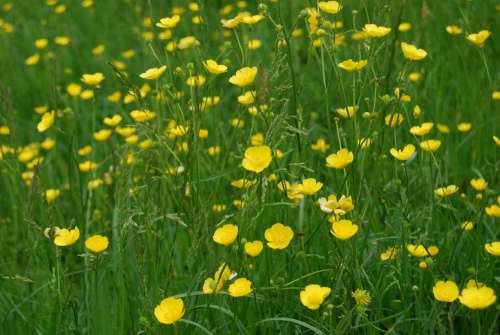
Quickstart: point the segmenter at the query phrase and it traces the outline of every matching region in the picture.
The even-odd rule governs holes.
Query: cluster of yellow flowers
[[[131,205],[151,201],[149,196],[163,197],[158,212],[177,211],[166,216],[185,228],[189,238],[205,238],[203,249],[215,251],[216,266],[201,272],[200,295],[206,297],[227,292],[231,298],[256,297],[265,280],[254,272],[258,261],[271,262],[280,255],[322,259],[333,258],[329,252],[314,255],[308,242],[327,237],[339,256],[339,269],[346,272],[351,265],[368,277],[358,257],[374,258],[381,267],[398,262],[413,264],[416,272],[428,271],[441,263],[443,251],[464,243],[474,233],[479,255],[496,267],[500,256],[497,221],[500,216],[496,151],[482,172],[474,167],[456,171],[452,165],[473,136],[487,136],[487,150],[498,150],[500,138],[479,122],[474,124],[461,113],[451,116],[433,111],[425,96],[441,78],[429,69],[439,54],[432,42],[414,36],[412,22],[383,23],[380,14],[358,26],[358,10],[353,10],[352,28],[343,28],[349,1],[300,2],[297,22],[290,27],[282,21],[280,0],[272,0],[260,5],[238,0],[219,7],[215,22],[210,21],[214,4],[191,1],[184,5],[170,5],[170,11],[144,17],[134,33],[146,43],[116,52],[112,43],[93,45],[81,67],[65,65],[64,56],[80,48],[77,37],[42,33],[30,41],[30,48],[20,62],[31,76],[62,65],[63,78],[53,86],[54,99],[47,96],[29,107],[37,118],[10,121],[0,117],[0,167],[22,186],[37,194],[46,211],[62,218],[77,201],[84,218],[77,224],[52,222],[42,223],[44,234],[59,254],[63,248],[76,245],[82,233],[85,249],[103,258],[111,244],[107,236],[91,232],[107,231],[100,213],[123,197]],[[458,302],[469,309],[482,310],[492,306],[497,300],[494,280],[480,277],[475,268],[473,279],[440,271],[440,276],[457,280],[433,280],[432,292],[436,301],[448,303]],[[486,55],[492,32],[485,28],[473,33],[456,24],[439,28],[444,38],[453,39],[480,55],[490,87],[477,101],[497,109],[500,91],[492,89],[496,78],[490,72]],[[309,310],[333,309],[337,291],[324,278],[305,283],[302,276],[294,298]],[[173,324],[184,318],[191,294],[178,293],[161,300],[152,313],[161,324]],[[355,285],[346,286],[354,311],[363,316],[379,292],[363,289],[358,277]],[[45,0],[51,16],[61,17],[73,8],[54,0]],[[16,33],[17,25],[0,18],[0,39]],[[448,211],[449,228],[432,227],[443,222],[440,211]],[[94,0],[83,0],[81,7],[93,14]],[[1,10],[10,14],[15,4],[5,3]],[[21,125],[27,124],[28,136],[19,136]],[[380,222],[367,222],[371,211]],[[271,31],[275,44],[263,39]],[[358,256],[360,244],[370,252]],[[451,234],[463,234],[459,241],[452,240]],[[113,229],[112,246],[119,250]],[[197,230],[202,224],[207,236]],[[429,284],[426,295],[432,300]]]

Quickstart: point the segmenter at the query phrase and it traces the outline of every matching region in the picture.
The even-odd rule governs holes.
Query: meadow
[[[500,324],[500,168],[500,2],[492,0],[350,0],[340,1],[280,0],[245,1],[131,0],[0,0],[0,334],[499,334]]]

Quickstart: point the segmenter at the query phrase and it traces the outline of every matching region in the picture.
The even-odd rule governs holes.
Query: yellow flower
[[[459,26],[455,25],[448,25],[450,26],[446,26],[446,32],[452,35],[458,35],[462,34],[463,31],[462,30]]]
[[[247,91],[242,95],[238,96],[238,102],[241,104],[246,105],[250,105],[254,103],[256,94],[256,91]]]
[[[439,149],[441,142],[440,140],[435,140],[431,139],[429,140],[428,140],[420,142],[420,148],[425,151],[429,152],[433,152]]]
[[[323,138],[319,138],[316,142],[316,143],[311,144],[311,149],[317,151],[321,151],[319,152],[325,153],[330,147]]]
[[[493,138],[493,140],[497,146],[500,146],[500,138],[494,135]]]
[[[56,36],[54,39],[54,41],[57,45],[64,46],[68,45],[70,42],[71,41],[69,37],[65,36]]]
[[[203,292],[206,294],[210,294],[219,292],[223,288],[224,284],[233,274],[229,267],[224,263],[219,268],[216,272],[213,278],[208,278],[204,281],[203,288]]]
[[[179,15],[175,15],[171,17],[167,17],[160,19],[160,20],[156,25],[157,27],[165,29],[171,29],[175,28],[180,21],[180,19],[181,19]]]
[[[398,126],[404,121],[404,117],[403,114],[399,113],[392,113],[385,116],[385,124],[390,127],[392,128],[396,128]]]
[[[65,228],[61,229],[56,229],[56,232],[54,238],[54,244],[57,246],[70,246],[74,244],[79,239],[80,233],[79,229],[80,228],[76,227],[73,229],[69,230]]]
[[[485,208],[485,212],[488,216],[493,217],[500,217],[500,206],[496,204],[493,204],[493,205],[486,207]]]
[[[317,181],[316,179],[312,178],[307,178],[303,180],[302,184],[300,184],[298,188],[298,192],[304,195],[312,195],[316,193],[322,188],[323,184],[323,183]]]
[[[442,197],[446,197],[451,195],[455,193],[459,190],[458,186],[454,185],[449,185],[449,186],[438,188],[434,190],[434,192],[437,196]]]
[[[98,72],[97,73],[91,74],[83,74],[81,78],[81,81],[88,85],[90,85],[92,86],[100,84],[105,78],[105,77],[102,73]]]
[[[67,93],[71,96],[75,97],[80,95],[82,90],[81,86],[75,83],[70,83],[66,88]]]
[[[204,67],[208,70],[207,71],[213,74],[217,74],[215,75],[221,74],[227,72],[227,66],[219,64],[214,60],[210,59],[209,59],[205,62],[203,62]]]
[[[500,256],[500,241],[493,241],[495,242],[486,243],[484,246],[485,250],[492,255],[496,256]]]
[[[236,74],[232,76],[229,78],[229,82],[234,85],[241,87],[244,87],[252,84],[254,81],[258,71],[257,67],[245,67],[236,71]]]
[[[474,227],[474,223],[471,221],[464,221],[461,226],[462,229],[466,231],[469,231],[473,229]]]
[[[166,66],[164,65],[160,67],[154,67],[147,70],[144,73],[140,74],[140,77],[147,80],[154,80],[159,78],[166,70]]]
[[[395,158],[398,160],[402,161],[406,161],[414,157],[415,153],[415,146],[412,144],[408,144],[402,149],[391,148],[390,150],[390,154]]]
[[[406,32],[410,30],[412,26],[411,23],[407,22],[403,22],[399,24],[398,29],[398,30],[402,32]]]
[[[245,24],[250,25],[254,25],[264,19],[264,16],[259,14],[257,15],[245,16],[242,18],[242,22]]]
[[[477,33],[470,34],[466,36],[466,39],[473,43],[477,46],[481,48],[483,47],[486,40],[490,37],[491,33],[490,31],[486,30],[482,30]]]
[[[424,136],[428,134],[432,129],[434,125],[434,123],[432,122],[425,122],[418,126],[414,126],[410,128],[410,133],[417,136]]]
[[[254,185],[256,182],[255,180],[241,179],[237,180],[235,180],[231,182],[231,184],[233,187],[240,188],[248,188]]]
[[[182,318],[184,314],[184,305],[183,300],[179,298],[169,297],[170,298],[163,299],[160,304],[156,306],[154,310],[154,314],[156,318],[160,323],[165,324],[172,324]]]
[[[48,151],[53,149],[56,144],[56,141],[54,139],[50,138],[46,138],[40,145],[43,149]]]
[[[0,135],[2,135],[6,136],[10,134],[10,128],[7,126],[0,126]]]
[[[421,244],[418,245],[408,244],[407,247],[408,252],[413,256],[416,257],[424,257],[429,255],[429,254],[426,248]]]
[[[186,84],[191,87],[195,87],[195,86],[199,87],[202,86],[206,82],[206,78],[202,75],[199,75],[195,76],[191,76],[186,80]]]
[[[39,62],[40,58],[40,54],[36,53],[26,59],[25,62],[26,65],[30,66],[35,65]]]
[[[37,128],[38,132],[44,132],[50,128],[51,128],[54,123],[55,117],[55,111],[50,111],[52,112],[47,112],[42,115],[42,118],[40,122],[38,123]]]
[[[342,7],[339,2],[335,1],[322,1],[318,3],[319,9],[324,12],[330,14],[336,14],[340,12],[342,8]]]
[[[60,194],[60,190],[56,189],[49,189],[45,191],[45,196],[48,204],[52,203],[54,200],[58,198]]]
[[[265,145],[261,146],[256,146],[245,149],[244,157],[242,163],[242,167],[247,170],[257,173],[261,172],[269,166],[272,160],[272,154],[271,150],[268,146]]]
[[[470,131],[471,127],[472,129],[472,124],[470,123],[464,122],[457,124],[457,130],[464,133]]]
[[[256,257],[262,252],[263,248],[263,244],[261,241],[257,240],[256,241],[248,242],[247,241],[244,245],[244,249],[246,254],[252,257]]]
[[[371,37],[381,37],[385,36],[390,33],[391,29],[392,28],[382,26],[378,26],[374,24],[365,24],[365,25],[362,30],[367,35]]]
[[[264,235],[267,242],[268,247],[272,249],[284,249],[288,246],[294,235],[293,230],[289,227],[280,223],[276,223],[269,228],[265,230],[265,234]]]
[[[34,107],[34,109],[35,113],[39,114],[43,114],[48,111],[48,106],[46,105],[40,105],[42,106],[38,106]]]
[[[92,151],[92,147],[89,145],[87,145],[83,147],[78,150],[78,154],[81,156],[85,156],[89,155]]]
[[[495,100],[500,100],[500,91],[493,91],[492,94],[492,99]]]
[[[440,133],[444,133],[446,134],[450,132],[450,130],[448,126],[447,125],[438,123],[437,126],[438,130]]]
[[[459,294],[459,289],[457,285],[454,281],[444,281],[440,280],[436,282],[433,288],[433,292],[435,299],[441,302],[445,302],[450,303],[454,301],[458,298]]]
[[[130,116],[131,116],[133,120],[140,123],[152,120],[156,118],[156,113],[145,109],[146,110],[134,110],[130,112]]]
[[[300,300],[303,305],[308,308],[312,310],[317,310],[324,301],[331,293],[331,289],[328,287],[322,287],[316,284],[310,284],[305,287],[300,293]]]
[[[365,67],[368,63],[368,61],[366,60],[353,61],[352,59],[348,59],[338,64],[338,67],[349,72],[358,71]]]
[[[358,110],[358,106],[349,106],[345,108],[337,108],[336,111],[338,114],[344,118],[350,118],[354,117],[354,116]]]
[[[471,186],[477,191],[480,192],[486,189],[488,185],[488,184],[483,178],[480,178],[476,179],[471,179],[470,182]]]
[[[407,59],[416,61],[424,59],[427,55],[426,51],[422,49],[418,49],[416,46],[403,42],[401,44],[401,48],[403,52],[404,57]]]
[[[98,235],[93,235],[86,239],[85,243],[85,247],[92,252],[97,253],[99,253],[107,249],[109,244],[108,238],[106,236]]]
[[[94,96],[94,92],[92,90],[86,89],[88,90],[83,90],[80,95],[80,98],[84,100],[89,100],[93,98]]]
[[[84,161],[86,162],[79,163],[79,167],[80,171],[85,172],[91,171],[96,169],[97,165],[95,162],[89,161]]]
[[[120,114],[116,114],[111,117],[106,117],[104,118],[103,123],[108,126],[113,127],[117,126],[122,120],[122,116],[118,115]]]
[[[345,240],[349,239],[355,235],[358,231],[359,228],[357,224],[353,224],[350,220],[343,219],[341,220],[333,220],[331,227],[331,231],[330,232],[337,238],[341,240]]]
[[[94,139],[100,142],[104,142],[105,141],[111,136],[112,132],[112,130],[108,129],[102,129],[98,131],[93,133],[93,135]]]
[[[476,310],[481,310],[486,308],[493,304],[496,300],[496,296],[494,290],[489,287],[485,286],[475,287],[471,285],[471,287],[464,288],[458,298],[460,303],[471,309]]]
[[[369,291],[362,289],[356,289],[351,295],[354,299],[356,303],[356,305],[361,306],[367,306],[371,301],[371,295]]]
[[[354,159],[354,157],[353,153],[344,148],[336,152],[338,153],[331,154],[326,158],[326,162],[327,162],[326,166],[332,168],[338,169],[342,169],[351,164]]]
[[[385,261],[389,260],[394,259],[396,255],[400,252],[401,248],[401,246],[393,246],[388,248],[379,255],[381,261]]]
[[[45,38],[38,38],[40,39],[36,39],[34,45],[35,43],[35,47],[39,49],[43,49],[47,47],[48,43],[48,40]]]
[[[212,237],[215,242],[222,245],[227,246],[233,243],[237,237],[238,233],[238,226],[236,225],[231,224],[227,224],[216,229]]]
[[[228,288],[228,292],[230,296],[235,297],[243,297],[251,293],[254,290],[250,287],[252,286],[252,282],[249,280],[245,278],[237,278]]]

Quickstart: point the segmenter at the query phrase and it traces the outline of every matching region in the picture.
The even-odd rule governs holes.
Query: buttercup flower
[[[207,61],[203,63],[204,66],[207,70],[209,72],[216,75],[221,74],[227,72],[228,69],[227,66],[219,64],[214,60],[210,59],[207,60]]]
[[[55,233],[54,240],[54,244],[61,247],[70,246],[74,244],[79,239],[80,233],[79,229],[80,228],[76,227],[73,229],[69,230],[65,228],[61,229],[57,228]]]
[[[450,25],[445,27],[446,31],[451,35],[458,35],[462,34],[462,29],[458,26],[454,25]]]
[[[500,241],[493,241],[495,242],[486,243],[484,246],[485,250],[490,254],[494,256],[500,256]]]
[[[412,144],[408,144],[402,149],[391,148],[390,150],[390,154],[395,158],[398,160],[402,161],[406,161],[414,157],[415,153],[415,146]]]
[[[433,289],[433,293],[436,300],[443,302],[451,303],[457,299],[459,295],[459,289],[456,283],[452,281],[443,281],[439,280],[434,286]]]
[[[454,185],[449,185],[449,186],[438,188],[434,190],[434,192],[437,196],[442,197],[446,197],[451,195],[455,193],[459,190],[458,186]]]
[[[318,3],[318,5],[319,9],[324,12],[330,14],[336,14],[340,12],[342,8],[342,7],[339,2],[335,1],[322,1]]]
[[[253,283],[249,280],[245,278],[237,278],[228,288],[228,292],[230,296],[235,297],[243,297],[249,294],[253,291],[251,287]]]
[[[242,167],[247,170],[257,173],[261,172],[269,166],[272,160],[272,153],[270,148],[265,145],[261,145],[263,146],[259,146],[251,147],[246,149],[242,163]]]
[[[429,254],[427,250],[424,246],[420,244],[421,245],[408,244],[407,247],[408,252],[413,256],[416,257],[424,257],[428,255],[430,255]]]
[[[338,108],[337,107],[336,112],[344,118],[349,118],[354,117],[358,109],[358,106],[347,106],[349,107],[342,108]]]
[[[276,223],[269,228],[265,230],[265,238],[267,242],[268,247],[272,249],[283,249],[287,248],[294,235],[293,231],[291,228],[280,223]]]
[[[331,293],[331,289],[328,287],[323,287],[319,285],[315,284],[310,284],[305,287],[300,293],[300,300],[303,305],[308,308],[312,310],[317,310],[324,301]]]
[[[477,33],[473,33],[466,36],[467,40],[468,40],[473,43],[477,46],[481,48],[483,47],[486,40],[490,37],[491,33],[490,31],[486,30],[481,30],[481,31]]]
[[[47,112],[42,115],[42,118],[40,122],[38,123],[37,128],[38,132],[44,132],[50,128],[51,128],[54,123],[55,119],[55,111],[50,111],[52,112]]]
[[[257,240],[256,241],[250,242],[246,242],[244,245],[244,249],[246,254],[252,257],[256,257],[260,254],[263,249],[263,244],[261,241]]]
[[[416,46],[403,42],[401,44],[401,48],[403,52],[403,54],[405,58],[411,60],[416,61],[424,59],[427,55],[426,51],[422,49],[418,49]]]
[[[238,234],[238,226],[231,224],[227,224],[223,226],[216,229],[214,233],[212,239],[217,243],[226,246],[232,244],[235,240]]]
[[[425,151],[429,152],[433,152],[437,150],[438,150],[441,145],[441,141],[439,140],[435,140],[429,139],[431,140],[428,140],[420,142],[420,148]]]
[[[460,303],[471,309],[476,310],[481,310],[486,308],[490,306],[495,302],[497,298],[493,289],[484,285],[468,285],[468,287],[463,289],[458,299],[459,299]]]
[[[331,233],[337,238],[341,240],[345,240],[349,239],[355,235],[358,231],[359,228],[358,225],[352,223],[352,221],[344,219],[340,219],[342,220],[331,220],[333,221],[331,225]]]
[[[392,28],[382,26],[378,26],[374,24],[365,24],[362,30],[367,35],[371,37],[381,37],[385,36],[390,33],[391,29]]]
[[[479,192],[483,191],[487,188],[488,184],[483,178],[480,178],[476,179],[471,179],[470,182],[471,186],[477,191]]]
[[[91,74],[83,74],[81,78],[81,81],[88,85],[94,86],[100,84],[105,78],[105,77],[102,73],[98,72],[97,73]]]
[[[323,184],[315,179],[313,178],[307,178],[303,180],[302,184],[299,185],[298,192],[304,195],[312,195],[316,193],[322,188]]]
[[[328,167],[338,169],[342,169],[351,164],[354,159],[354,157],[353,153],[344,148],[336,152],[338,153],[331,154],[326,158],[327,166]]]
[[[338,64],[338,67],[349,72],[358,71],[364,68],[368,63],[368,61],[366,60],[353,61],[352,59],[348,59]]]
[[[234,85],[241,87],[244,87],[252,84],[254,81],[258,71],[257,67],[245,67],[238,70],[237,70],[236,74],[232,76],[229,78],[229,82]]]
[[[48,204],[52,203],[54,200],[58,198],[60,194],[60,190],[56,189],[49,189],[45,191],[45,196]]]
[[[156,25],[157,27],[165,29],[171,29],[175,28],[180,21],[180,17],[179,15],[175,15],[171,17],[167,17],[160,19],[160,20]]]
[[[156,306],[154,310],[154,314],[156,318],[160,323],[165,324],[172,324],[182,318],[184,314],[184,303],[182,299],[173,297],[168,297],[170,298],[163,299],[160,304]]]
[[[91,236],[85,240],[85,247],[92,252],[97,253],[104,251],[108,248],[109,242],[108,238],[106,236],[98,235],[95,235]]]
[[[164,65],[160,67],[154,67],[149,69],[140,75],[141,78],[148,80],[154,80],[159,78],[166,70],[166,66]]]

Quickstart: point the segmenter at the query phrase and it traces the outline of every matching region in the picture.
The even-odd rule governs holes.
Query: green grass
[[[462,289],[471,278],[483,283],[500,295],[500,259],[486,252],[483,244],[500,240],[499,219],[487,215],[484,208],[497,202],[500,185],[498,147],[491,137],[499,135],[499,101],[491,98],[500,88],[499,10],[497,1],[390,1],[343,1],[343,10],[335,15],[321,13],[322,20],[343,21],[343,28],[325,28],[324,36],[311,35],[306,7],[316,7],[316,1],[248,2],[246,9],[238,9],[235,1],[205,1],[196,14],[188,10],[188,1],[97,1],[87,9],[78,1],[60,1],[55,6],[32,0],[2,2],[0,17],[0,125],[9,127],[10,135],[0,135],[0,334],[299,334],[498,334],[500,313],[498,302],[483,310],[470,310],[458,301],[448,304],[435,300],[432,288],[438,280],[451,279]],[[329,215],[319,210],[318,199],[332,194],[352,196],[355,209],[345,216],[360,226],[358,233],[349,240],[337,240],[330,232]],[[253,283],[253,293],[240,299],[228,296],[228,282],[218,294],[202,294],[203,281],[224,264]],[[294,229],[294,238],[285,250],[265,249],[254,259],[244,254],[243,241],[264,240],[264,231],[278,221]],[[252,135],[262,132],[266,146],[283,151],[283,158],[273,157],[272,164],[259,175],[241,168],[241,162]],[[256,106],[266,105],[268,109],[253,116],[236,99],[244,90],[228,83],[228,78],[243,66],[258,66],[257,78],[250,88],[257,91]],[[105,143],[94,140],[92,133],[105,127],[103,118],[116,114],[123,116],[122,126],[134,126],[141,140],[150,139],[156,144],[147,150],[126,142],[115,131]],[[311,177],[325,184],[319,192],[295,201],[279,190],[276,181],[267,181],[270,174],[294,184]],[[152,311],[164,298],[172,296],[182,297],[185,307],[184,317],[173,325],[159,324]],[[92,89],[80,81],[81,74],[102,72],[106,77],[90,101],[70,96],[65,89],[70,82]],[[310,310],[300,303],[299,292],[311,283],[331,288],[331,293],[318,310]],[[74,245],[60,248],[43,235],[46,228],[71,228],[78,225],[82,235]],[[38,149],[43,162],[35,167],[18,159],[17,152],[31,143],[40,143],[49,137],[57,141],[53,150]],[[170,40],[160,40],[155,22],[172,14],[173,5],[186,9]],[[441,139],[441,147],[431,154],[419,148],[420,138],[409,133],[410,127],[432,121],[435,127],[424,139]],[[241,25],[225,34],[219,19],[230,18],[244,10],[266,17],[255,26]],[[228,222],[239,226],[238,239],[228,247],[216,244],[211,238],[216,228]],[[346,147],[355,154],[353,163],[341,170],[326,168],[326,156]],[[393,28],[386,37],[356,41],[351,39],[368,22]],[[41,117],[32,110],[40,104],[58,112],[54,125],[43,134],[36,130]],[[95,234],[108,236],[110,243],[105,253],[93,254],[84,247],[85,238]],[[398,44],[403,40],[429,52],[423,61],[406,61]],[[403,164],[392,157],[388,150],[411,143],[417,148],[417,157]],[[439,246],[439,254],[416,259],[406,251],[407,243]],[[189,35],[197,37],[200,46],[167,52],[164,45]],[[368,65],[359,72],[345,72],[336,65],[347,58],[368,60]],[[211,58],[227,65],[229,72],[216,76],[207,72],[201,62]],[[487,29],[493,33],[481,49],[465,39],[465,35]],[[128,115],[133,109],[148,109],[157,113],[155,120],[139,124]],[[156,81],[145,81],[138,76],[149,68],[166,64],[168,70]],[[188,128],[187,134],[169,140],[164,133],[171,120]],[[138,93],[144,83],[151,85],[149,94],[127,105],[122,99],[129,90]],[[358,288],[371,292],[371,302],[363,308],[350,295]],[[434,195],[435,188],[455,183],[460,192],[442,199]],[[334,110],[351,105],[360,106],[354,118],[342,119]],[[482,177],[489,183],[480,198],[471,186],[470,179]],[[379,256],[388,246],[403,246],[394,259],[382,262]],[[405,117],[397,128],[388,127],[383,118],[397,111]],[[207,82],[198,88],[185,85],[188,76],[203,74]],[[254,187],[237,189],[229,183],[240,178],[256,179]],[[203,111],[200,107],[203,97],[220,96],[220,103]],[[78,164],[88,159],[99,164],[94,172],[80,172]],[[310,146],[322,137],[331,147],[324,153],[312,150]],[[48,205],[44,191],[59,188],[60,196]],[[461,35],[449,35],[444,28],[454,23],[464,29]],[[37,65],[27,66],[24,60],[38,51],[41,57]],[[112,181],[90,190],[87,182],[99,178]],[[37,50],[33,42],[40,37],[50,41],[46,49]],[[54,36],[70,36],[68,46],[55,45]],[[250,50],[246,41],[256,38],[262,42],[260,49]],[[236,9],[222,17],[218,10],[231,2]],[[374,142],[362,151],[357,141],[366,136]],[[402,103],[394,94],[397,87],[412,100]],[[82,158],[77,150],[92,144],[92,154]],[[118,104],[106,98],[117,90],[123,94]],[[396,29],[401,22],[411,22],[411,31],[401,32]],[[470,121],[471,131],[458,132],[457,124]],[[101,43],[106,47],[102,55],[93,55],[91,50]],[[460,229],[466,219],[476,223],[472,231]],[[423,74],[418,83],[407,79],[411,71]],[[208,155],[209,146],[221,146],[219,155]],[[233,118],[245,120],[242,128],[230,126]],[[438,132],[437,123],[449,126],[449,134]],[[210,131],[206,140],[196,136],[201,128]],[[34,171],[31,183],[23,181],[25,171]],[[190,22],[198,14],[205,20],[199,26]],[[68,6],[63,14],[53,13],[59,4]],[[184,171],[176,175],[167,170],[183,165]],[[122,51],[135,50],[135,57],[123,58]],[[333,47],[332,39],[346,37],[343,44]],[[416,104],[423,110],[419,118],[412,116]],[[217,203],[228,206],[221,213],[212,209]],[[154,41],[144,40],[144,32],[154,32]],[[123,162],[130,152],[135,156],[132,165]],[[126,63],[126,69],[116,69],[116,60]],[[233,200],[244,200],[245,208],[235,206]],[[184,141],[190,147],[187,152],[178,148]],[[302,36],[292,35],[295,29],[302,29]],[[142,21],[149,16],[151,27]]]

